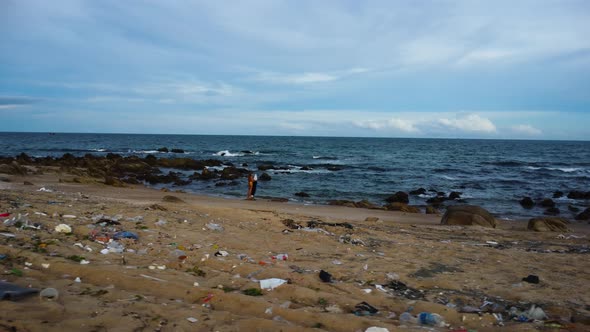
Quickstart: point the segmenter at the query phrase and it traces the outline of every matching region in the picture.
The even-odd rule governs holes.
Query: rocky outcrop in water
[[[535,202],[533,201],[531,197],[525,197],[519,201],[520,205],[524,208],[529,209],[533,208],[535,206]]]
[[[396,202],[408,204],[409,202],[409,197],[407,193],[400,191],[399,191],[385,199],[388,203],[392,203]]]

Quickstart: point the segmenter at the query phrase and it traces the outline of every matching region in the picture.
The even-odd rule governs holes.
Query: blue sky
[[[0,4],[0,131],[281,135],[551,139],[590,139],[590,1],[519,1],[302,1],[144,1],[2,0]]]

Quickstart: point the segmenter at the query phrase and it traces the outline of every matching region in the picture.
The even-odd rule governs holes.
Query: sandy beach
[[[588,258],[590,233],[587,222],[570,222],[570,232],[535,232],[526,230],[526,221],[500,221],[497,228],[440,225],[442,215],[429,215],[333,206],[309,206],[263,200],[245,201],[154,190],[136,185],[121,187],[107,186],[98,182],[74,183],[75,175],[44,169],[43,174],[22,176],[0,174],[0,213],[11,214],[0,219],[18,218],[19,224],[0,224],[1,280],[14,285],[41,290],[54,287],[60,294],[57,298],[41,297],[38,293],[0,302],[0,330],[17,331],[364,331],[372,327],[400,330],[513,331],[552,330],[587,331],[590,327],[590,262]],[[423,312],[439,314],[445,323],[431,327],[399,318],[406,310],[415,316]],[[543,318],[521,323],[505,314],[514,306],[513,312],[528,312],[533,306],[542,308]],[[275,277],[284,283],[271,290],[261,288],[261,282]],[[60,224],[68,225],[73,232],[64,234],[55,229]],[[522,281],[529,275],[538,276],[538,283]],[[116,233],[124,238],[108,245]]]

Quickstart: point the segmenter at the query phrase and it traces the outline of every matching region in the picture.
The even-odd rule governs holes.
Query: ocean
[[[0,156],[15,156],[23,152],[34,157],[61,156],[65,153],[82,156],[88,153],[100,156],[112,153],[144,157],[150,154],[160,157],[186,157],[199,160],[214,159],[256,171],[260,175],[264,172],[256,170],[259,165],[273,165],[276,169],[265,170],[273,179],[258,182],[257,197],[280,197],[304,204],[325,204],[330,200],[365,200],[382,205],[387,197],[398,191],[408,192],[420,188],[432,190],[423,195],[410,197],[410,205],[425,205],[427,199],[439,192],[461,192],[462,203],[482,206],[498,217],[506,219],[520,219],[543,215],[544,209],[538,207],[528,210],[521,207],[518,201],[527,195],[535,199],[552,198],[554,191],[590,191],[590,141],[555,141],[379,138],[229,136],[120,134],[24,133],[0,133]],[[192,181],[189,185],[171,188],[194,193],[244,199],[248,185],[245,180],[234,186],[217,186],[211,181]],[[587,200],[574,200],[563,197],[554,199],[562,217],[573,218],[572,206],[582,209],[590,205]],[[173,149],[182,149],[185,153],[163,153],[156,150],[162,147]],[[293,194],[304,191],[309,197],[301,198]],[[182,172],[187,177],[194,172]]]

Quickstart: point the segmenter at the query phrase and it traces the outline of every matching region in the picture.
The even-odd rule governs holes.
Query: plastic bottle
[[[288,254],[279,254],[275,256],[272,256],[272,259],[281,260],[282,260],[286,261],[288,258]]]
[[[444,325],[444,319],[439,315],[434,313],[424,312],[423,312],[418,315],[418,319],[419,323],[423,325],[436,326],[440,326]]]
[[[400,324],[416,324],[417,322],[417,318],[412,315],[412,314],[408,312],[405,312],[401,314],[399,318]]]
[[[107,244],[107,248],[110,252],[117,253],[122,253],[124,250],[124,246],[120,243],[116,241],[112,241]]]

